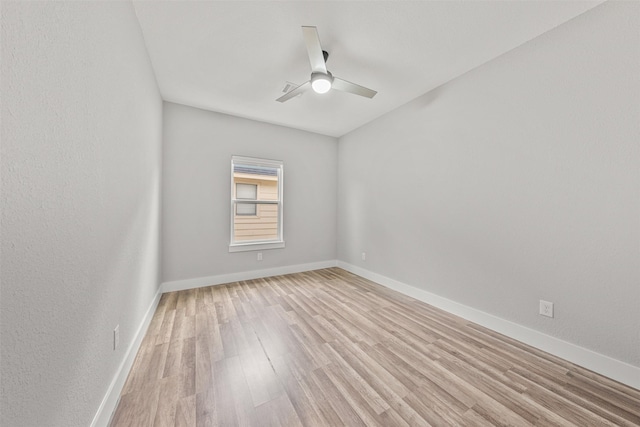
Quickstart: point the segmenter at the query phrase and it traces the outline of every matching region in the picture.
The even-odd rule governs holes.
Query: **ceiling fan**
[[[378,92],[333,76],[326,68],[326,61],[328,58],[328,53],[322,50],[316,27],[312,26],[302,26],[304,41],[307,49],[312,71],[310,80],[298,86],[276,100],[280,102],[284,102],[306,91],[310,88],[317,93],[322,94],[334,89],[362,96],[369,98],[373,98]]]

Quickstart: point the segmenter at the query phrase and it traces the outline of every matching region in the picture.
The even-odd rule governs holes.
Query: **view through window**
[[[271,160],[232,156],[232,221],[230,251],[265,249],[284,246],[282,228],[282,201],[283,167],[282,162]]]

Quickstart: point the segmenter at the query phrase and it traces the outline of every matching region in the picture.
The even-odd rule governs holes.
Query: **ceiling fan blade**
[[[312,70],[312,72],[319,72],[327,75],[327,69],[322,49],[316,27],[312,26],[302,26],[304,42],[307,48],[309,58]]]
[[[378,92],[367,88],[347,81],[336,77],[333,78],[332,89],[338,90],[362,96],[369,98],[373,98]]]
[[[304,83],[288,92],[275,101],[284,102],[304,92],[311,86],[310,81],[306,81],[308,82]]]

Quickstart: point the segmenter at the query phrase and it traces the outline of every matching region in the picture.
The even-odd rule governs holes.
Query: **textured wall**
[[[336,258],[336,204],[337,142],[334,138],[165,102],[164,111],[163,149],[162,248],[163,281],[180,280],[330,260]],[[230,218],[230,164],[232,155],[284,160],[284,228],[285,248],[263,251],[263,261],[257,263],[255,252],[228,253]]]
[[[338,255],[339,259],[640,367],[640,143],[640,4],[636,2],[608,2],[339,139]],[[556,318],[550,319],[537,315],[539,298],[555,302]],[[367,251],[366,263],[359,258],[362,251]]]
[[[89,425],[158,287],[159,199],[161,152],[161,101],[133,8],[129,2],[2,2],[2,156],[1,363],[2,393],[0,425],[7,426],[85,426]],[[112,350],[112,329],[120,323],[120,349]]]

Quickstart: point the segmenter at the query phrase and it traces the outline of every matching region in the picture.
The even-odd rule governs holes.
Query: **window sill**
[[[286,243],[283,241],[277,241],[275,242],[263,242],[241,243],[233,244],[229,245],[229,252],[237,252],[252,251],[273,249],[284,248]]]

